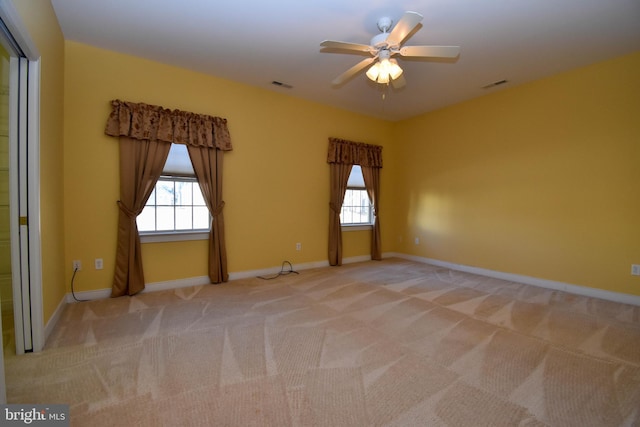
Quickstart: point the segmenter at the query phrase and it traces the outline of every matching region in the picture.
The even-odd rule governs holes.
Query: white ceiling
[[[640,50],[640,0],[268,0],[51,0],[66,39],[162,62],[368,115],[395,121],[574,68]],[[331,80],[364,58],[360,55],[321,52],[320,43],[327,39],[367,44],[378,31],[376,24],[380,17],[387,16],[396,21],[408,10],[423,14],[422,26],[404,45],[458,45],[462,49],[456,61],[407,59],[401,57],[398,61],[405,72],[406,86],[399,90],[373,83],[362,73],[340,87],[332,87]],[[504,78],[509,82],[488,90],[481,87]],[[290,89],[272,85],[273,80],[294,86]]]

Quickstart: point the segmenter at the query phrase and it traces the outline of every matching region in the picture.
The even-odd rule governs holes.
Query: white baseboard
[[[400,253],[386,253],[382,256],[386,258],[392,257],[396,257],[450,269],[524,284],[550,289],[562,291],[573,294],[606,300],[615,302],[640,306],[640,296],[615,292],[594,288],[522,275],[497,271],[448,262]]]
[[[371,261],[372,259],[370,255],[364,255],[366,256],[361,256],[344,258],[343,260],[343,264],[347,264],[360,262]],[[328,261],[327,264],[328,266]]]
[[[164,290],[181,288],[185,287],[209,284],[210,280],[208,276],[199,276],[195,277],[175,280],[149,283],[145,285],[145,288],[142,293],[152,292]],[[75,292],[75,296],[82,301],[88,301],[109,298],[111,294],[111,288],[103,289],[88,291],[83,291]],[[73,294],[69,293],[66,296],[66,302],[70,303],[79,302],[74,299]]]
[[[185,287],[210,284],[210,280],[208,276],[199,276],[190,278],[150,283],[146,284],[142,293],[181,288]],[[282,266],[271,268],[238,272],[233,272],[228,275],[230,281],[248,278],[275,274],[282,270]],[[111,294],[111,289],[101,289],[89,291],[79,291],[74,293],[78,300],[87,301],[109,298]],[[328,261],[318,261],[299,264],[293,264],[294,271],[305,270],[329,266]],[[370,256],[356,256],[342,259],[344,264],[367,261],[372,259]],[[72,293],[68,293],[65,299],[66,303],[72,303],[77,302],[74,298]]]
[[[282,266],[278,267],[274,267],[265,269],[255,270],[233,273],[229,273],[229,280],[235,280],[254,277],[271,275],[276,274],[282,270]],[[328,267],[330,263],[326,260],[324,261],[319,261],[297,264],[292,264],[294,270],[299,271],[317,268]],[[343,258],[343,264],[353,263],[367,261],[371,260],[371,255],[362,256]]]
[[[263,269],[229,273],[229,279],[230,281],[254,277],[263,276],[267,276],[279,273],[283,268],[289,268],[286,265],[282,266],[282,265],[278,267],[274,267]],[[323,267],[329,265],[327,261],[320,261],[318,262],[312,262],[300,264],[292,264],[292,266],[295,271]]]
[[[614,292],[583,286],[522,275],[491,270],[411,255],[400,253],[389,252],[382,254],[383,258],[395,257],[455,270],[539,287],[567,292],[573,294],[640,306],[640,296]],[[211,280],[206,276],[195,277],[168,281],[150,283],[146,285],[144,292],[150,292],[209,284]],[[229,281],[276,274],[281,270],[282,266],[270,268],[229,273]],[[76,297],[81,300],[92,300],[109,298],[111,294],[111,289],[102,289],[98,290],[76,292]],[[330,266],[327,260],[297,264],[293,264],[294,270],[299,271]],[[342,259],[344,264],[368,261],[372,258],[368,255],[346,258]],[[71,293],[66,295],[66,302],[71,303],[75,302]],[[49,329],[55,314],[47,324],[45,332]],[[61,310],[59,305],[56,313]]]
[[[109,298],[111,294],[111,289],[99,289],[101,290],[85,291],[76,291],[75,296],[79,301],[75,299],[72,293],[66,293],[66,302],[71,303],[101,299]]]
[[[44,333],[44,338],[45,344],[55,326],[58,322],[65,307],[67,303],[67,299],[65,295],[60,301],[54,312],[47,322],[45,326]]]

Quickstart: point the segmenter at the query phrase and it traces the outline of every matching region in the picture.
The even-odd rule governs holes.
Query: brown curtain
[[[224,202],[222,198],[222,170],[223,152],[219,150],[213,150],[203,147],[187,146],[189,155],[204,198],[212,217],[209,240],[209,276],[212,283],[219,283],[228,281],[227,262],[224,233],[224,219],[223,212]]]
[[[373,260],[382,260],[381,249],[381,242],[379,216],[378,208],[379,206],[380,182],[380,168],[368,167],[361,167],[367,193],[371,201],[373,210],[374,220],[372,231],[371,246],[371,256]]]
[[[330,165],[330,212],[329,235],[329,263],[333,266],[342,264],[342,249],[341,228],[339,215],[346,191],[347,184],[352,165],[356,164],[361,166],[368,194],[372,202],[375,216],[372,239],[372,259],[381,260],[381,252],[380,229],[378,213],[379,201],[379,171],[382,167],[382,147],[373,145],[333,138],[329,138],[329,145],[327,161]]]
[[[120,209],[115,273],[111,296],[132,295],[144,289],[144,283],[139,236],[136,223],[136,217],[142,210],[162,170],[172,142],[214,152],[209,154],[209,159],[216,159],[215,171],[212,176],[216,177],[222,170],[218,157],[221,152],[232,150],[232,146],[226,120],[222,118],[163,108],[159,106],[115,100],[111,102],[112,109],[105,128],[105,134],[120,138],[121,188],[121,199],[118,203]],[[216,223],[217,254],[223,254],[212,261],[215,255],[210,257],[210,276],[227,280],[223,222],[219,220]],[[221,192],[216,190],[215,194],[212,215],[219,218],[222,207]],[[217,270],[221,271],[213,276],[211,272]],[[203,182],[198,178],[201,188]]]
[[[342,239],[340,219],[340,213],[347,187],[348,179],[352,168],[352,164],[336,163],[330,163],[330,190],[329,245],[328,250],[329,262],[331,266],[342,265]]]
[[[116,264],[111,296],[133,295],[144,289],[144,277],[142,265],[141,246],[136,220],[137,216],[141,213],[162,171],[170,150],[171,144],[167,142],[147,140],[142,141],[123,136],[119,140],[120,154],[120,191],[117,250],[116,257]]]

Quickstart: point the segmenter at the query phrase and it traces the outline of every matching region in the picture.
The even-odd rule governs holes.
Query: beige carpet
[[[254,279],[68,305],[42,354],[7,357],[7,394],[10,403],[70,403],[72,426],[192,425],[217,426],[581,426],[640,426],[640,308],[448,270],[397,259],[304,271],[269,281]]]

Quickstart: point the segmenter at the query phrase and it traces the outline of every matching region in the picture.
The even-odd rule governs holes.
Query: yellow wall
[[[640,52],[489,95],[397,124],[398,160],[405,166],[399,170],[397,200],[399,212],[396,239],[399,252],[461,264],[614,291],[640,295],[640,277],[630,276],[631,263],[640,264],[640,110]]]
[[[46,324],[67,291],[64,272],[65,261],[64,256],[64,214],[62,201],[64,197],[63,172],[63,128],[64,118],[63,114],[64,80],[64,40],[50,1],[36,0],[14,0],[13,2],[41,56],[40,129],[40,173],[41,231],[43,306],[43,316]]]
[[[65,188],[66,266],[76,259],[83,260],[83,271],[76,276],[76,290],[102,289],[111,287],[116,244],[118,185],[118,140],[103,134],[112,99],[140,102],[227,118],[235,150],[225,154],[223,189],[229,271],[233,273],[280,266],[285,259],[294,264],[327,260],[329,180],[326,152],[330,136],[383,145],[385,162],[393,163],[393,152],[388,148],[393,124],[302,100],[269,90],[256,88],[66,40],[65,59]],[[207,275],[205,241],[192,242],[143,244],[145,278],[148,283]],[[344,238],[345,257],[369,255],[370,232],[351,232]],[[381,177],[383,194],[392,192],[393,168],[384,166]],[[383,224],[383,250],[391,250],[384,242],[392,240],[392,227]],[[104,258],[104,270],[96,271],[93,267],[94,258]],[[381,215],[390,210],[391,199],[383,196]],[[296,253],[295,242],[302,242],[302,251]]]

